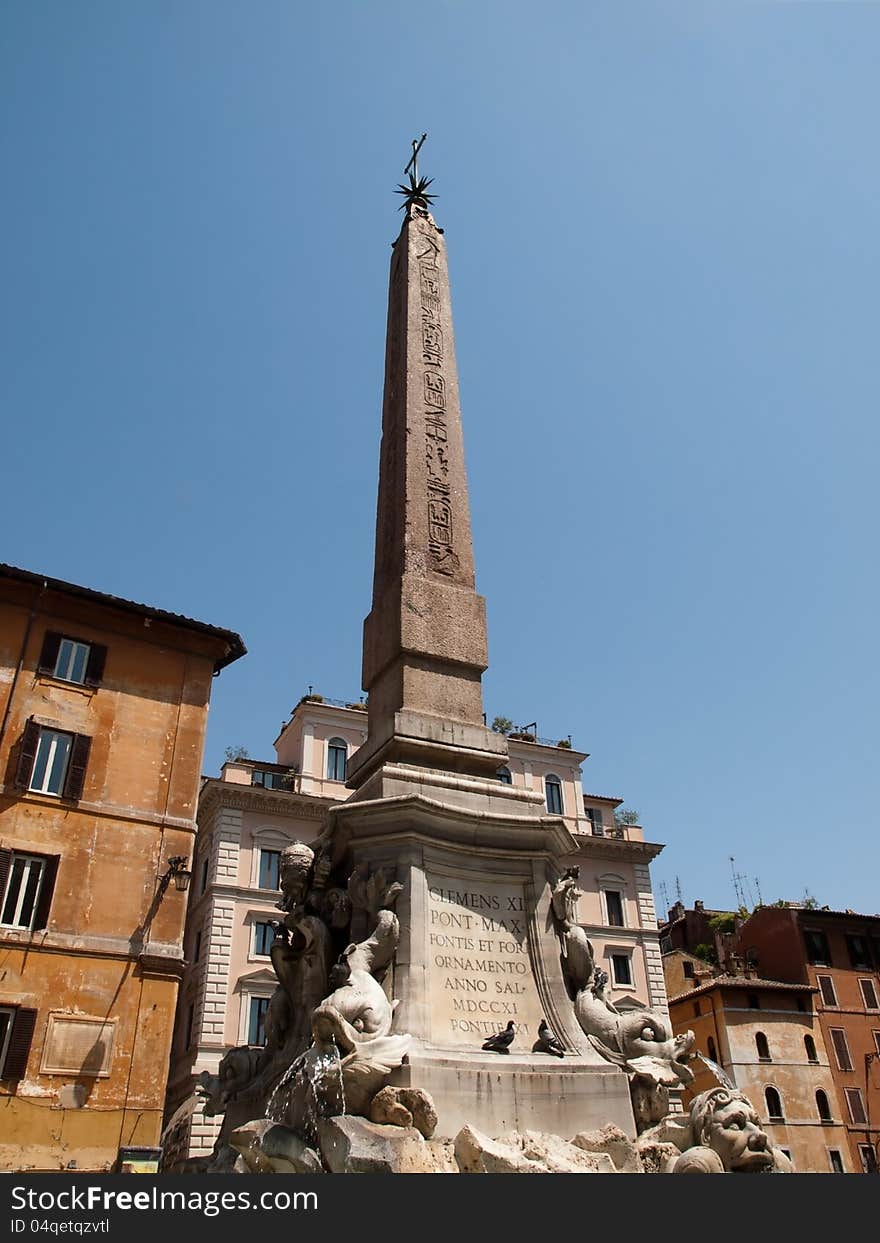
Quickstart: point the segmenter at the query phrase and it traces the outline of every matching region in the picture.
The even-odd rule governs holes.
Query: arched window
[[[776,1088],[769,1086],[765,1089],[765,1099],[768,1116],[769,1121],[778,1121],[783,1119],[784,1117],[780,1094]]]
[[[759,1060],[764,1061],[772,1061],[767,1038],[763,1032],[757,1032],[755,1036],[755,1041]]]
[[[812,1063],[818,1063],[818,1057],[815,1043],[813,1039],[809,1034],[804,1037],[804,1042],[806,1054],[808,1061]]]
[[[344,781],[347,756],[347,742],[338,737],[328,740],[327,753],[327,780]]]
[[[545,779],[545,795],[547,808],[550,813],[559,815],[563,814],[563,806],[562,785],[559,777],[553,774],[549,774]]]
[[[832,1117],[830,1107],[827,1095],[824,1090],[818,1089],[815,1095],[817,1110],[821,1122],[832,1122]]]
[[[503,765],[497,772],[498,780],[503,784],[512,785],[512,777],[510,769]]]
[[[717,1063],[717,1053],[715,1043],[713,1037],[709,1035],[707,1042],[707,1048],[708,1056],[712,1061]]]

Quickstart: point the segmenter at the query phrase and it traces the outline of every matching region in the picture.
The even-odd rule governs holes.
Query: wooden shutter
[[[7,1079],[21,1079],[25,1073],[37,1016],[37,1010],[19,1006],[15,1012],[5,1060],[2,1070],[2,1078]]]
[[[47,928],[49,912],[56,880],[59,861],[59,856],[50,856],[43,859],[43,872],[33,925],[33,931]]]
[[[82,795],[91,742],[91,738],[83,735],[75,735],[74,737],[68,769],[64,786],[63,797],[72,800],[79,800]]]
[[[33,771],[40,734],[40,728],[33,719],[29,719],[22,734],[15,784],[22,789],[28,788]]]
[[[84,684],[93,687],[99,686],[103,678],[107,650],[106,646],[91,643],[84,680]]]
[[[54,673],[63,636],[59,633],[47,631],[44,638],[37,670],[41,674],[53,675]]]
[[[12,858],[12,852],[5,849],[0,849],[0,904],[5,894]]]

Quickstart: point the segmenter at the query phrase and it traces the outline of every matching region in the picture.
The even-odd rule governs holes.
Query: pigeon
[[[513,1021],[509,1021],[505,1030],[495,1034],[487,1039],[482,1045],[482,1049],[486,1051],[490,1051],[498,1053],[507,1054],[515,1036],[515,1025]]]
[[[565,1051],[563,1046],[547,1023],[543,1018],[538,1028],[538,1039],[534,1045],[533,1052],[541,1052],[553,1055],[561,1058],[565,1056]]]

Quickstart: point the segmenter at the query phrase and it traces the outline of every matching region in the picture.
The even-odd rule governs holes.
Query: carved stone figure
[[[228,1050],[220,1062],[217,1075],[211,1075],[209,1071],[202,1071],[196,1082],[196,1090],[204,1099],[204,1112],[206,1116],[215,1116],[224,1112],[228,1103],[241,1091],[246,1088],[257,1073],[261,1050],[240,1046]]]
[[[300,1012],[307,1017],[311,1046],[289,1063],[269,1102],[269,1116],[311,1144],[316,1138],[318,1120],[344,1113],[368,1116],[371,1102],[408,1050],[410,1036],[391,1034],[395,1002],[390,1001],[379,979],[390,965],[399,939],[399,923],[391,907],[403,887],[396,882],[389,882],[381,871],[368,876],[365,869],[359,869],[353,887],[356,904],[374,919],[373,933],[361,942],[349,944],[329,971],[323,957],[330,933],[324,924],[292,905],[292,929],[273,944],[272,961],[286,991],[297,987],[303,999]],[[304,969],[311,951],[317,946],[319,964],[312,979]],[[322,992],[309,991],[309,981],[315,986],[323,979]],[[289,1036],[284,1055],[291,1047]],[[323,937],[315,926],[321,923]]]
[[[566,870],[552,891],[551,904],[561,945],[562,963],[565,980],[573,997],[590,983],[594,970],[593,946],[576,920],[578,899],[582,896],[576,882],[579,872],[577,866]]]
[[[564,975],[571,994],[578,1023],[595,1048],[606,1060],[619,1066],[628,1073],[637,1129],[641,1132],[660,1121],[669,1110],[668,1088],[693,1082],[693,1075],[687,1066],[696,1039],[691,1031],[674,1037],[667,1017],[659,1011],[643,1010],[621,1014],[606,996],[607,974],[595,964],[592,946],[583,930],[575,921],[579,891],[576,885],[578,868],[568,868],[553,888],[551,903],[560,940]]]
[[[685,1149],[667,1166],[667,1173],[791,1173],[791,1163],[782,1150],[774,1146],[766,1133],[761,1128],[758,1116],[747,1097],[739,1091],[725,1087],[716,1087],[700,1094],[692,1101],[687,1122],[665,1128],[663,1138],[671,1138],[676,1145]]]

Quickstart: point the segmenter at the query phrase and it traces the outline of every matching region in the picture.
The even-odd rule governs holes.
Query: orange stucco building
[[[182,954],[186,896],[179,888],[189,873],[208,703],[214,674],[245,652],[237,633],[8,566],[0,566],[0,1170],[113,1169],[126,1149],[155,1147],[159,1138]]]

